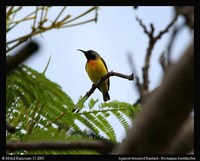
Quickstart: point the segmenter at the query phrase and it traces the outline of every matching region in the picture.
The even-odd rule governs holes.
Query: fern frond
[[[129,121],[133,121],[134,117],[135,119],[136,113],[140,110],[140,106],[139,105],[133,106],[130,104],[125,102],[121,102],[114,100],[114,101],[102,103],[100,106],[101,109],[106,109],[112,113],[118,120],[123,126],[126,131],[130,128],[130,126],[127,119],[126,120],[126,116],[129,120]],[[106,113],[104,114],[110,116],[108,115],[110,114]]]
[[[114,142],[116,142],[116,133],[111,125],[107,120],[106,118],[101,115],[103,114],[98,114],[97,117],[102,123],[102,124],[104,128],[104,133],[110,138],[108,139]]]
[[[123,126],[126,131],[129,129],[129,125],[127,121],[124,117],[123,113],[116,111],[112,111],[112,113],[118,120]]]
[[[32,69],[24,65],[22,65],[8,74],[6,81],[6,94],[7,122],[8,122],[15,127],[22,128],[20,129],[29,130],[26,128],[33,128],[35,124],[39,124],[45,127],[51,126],[54,124],[62,128],[68,129],[70,125],[74,120],[73,114],[71,111],[75,106],[73,102],[69,96],[64,93],[58,85],[48,80],[44,75],[39,73]]]
[[[50,81],[42,74],[24,65],[22,65],[8,74],[6,80],[6,122],[18,129],[17,133],[7,133],[7,140],[35,141],[46,140],[52,141],[83,140],[87,139],[92,140],[96,139],[107,140],[114,142],[117,142],[116,135],[116,131],[113,127],[112,123],[108,121],[111,115],[114,115],[121,124],[126,130],[129,129],[130,125],[129,121],[132,121],[135,117],[136,113],[140,110],[140,106],[133,106],[130,104],[125,102],[113,101],[99,104],[99,109],[95,107],[98,101],[91,99],[88,105],[88,110],[81,111],[82,107],[87,108],[84,104],[86,99],[81,97],[76,106],[69,96],[62,91],[59,85]],[[15,153],[34,154],[85,154],[98,153],[94,151],[72,151],[74,150],[66,151],[47,151],[17,151]],[[79,126],[78,122],[85,126],[85,128],[90,130],[82,130],[83,128]],[[74,113],[73,110],[78,108],[80,111]]]
[[[97,135],[99,134],[99,131],[97,127],[95,126],[94,125],[91,120],[89,120],[86,118],[80,115],[79,115],[75,118],[79,121],[93,132]]]
[[[91,99],[88,104],[90,110],[93,108],[98,101],[98,98],[97,100]]]

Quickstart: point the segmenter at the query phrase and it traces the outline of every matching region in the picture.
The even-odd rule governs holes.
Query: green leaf
[[[88,105],[90,110],[93,108],[98,101],[98,99],[94,100],[95,99],[91,99]]]
[[[51,60],[51,56],[50,56],[46,66],[43,72],[43,74],[44,76],[49,65]]]
[[[47,79],[44,75],[39,73],[32,69],[24,65],[23,65],[8,74],[6,81],[6,96],[7,122],[12,125],[16,127],[20,127],[22,129],[27,130],[35,125],[39,124],[44,127],[52,126],[54,124],[61,128],[68,129],[74,120],[73,114],[71,110],[75,108],[74,104],[70,97],[61,90],[61,87]]]

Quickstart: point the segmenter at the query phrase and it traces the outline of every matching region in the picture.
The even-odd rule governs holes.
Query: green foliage
[[[32,123],[40,121],[41,126],[45,127],[53,123],[59,126],[66,127],[70,122],[62,116],[71,114],[70,109],[74,108],[74,104],[70,97],[63,92],[58,85],[50,81],[43,75],[25,66],[22,66],[8,74],[6,82],[7,83],[6,88],[6,92],[7,92],[6,96],[7,116],[7,122],[14,126],[22,129],[26,129],[27,133],[31,129]]]
[[[128,120],[132,122],[136,115],[136,113],[140,110],[140,106],[139,105],[133,106],[131,104],[124,102],[120,102],[116,100],[108,103],[106,102],[101,104],[100,108],[103,109],[105,117],[110,115],[107,113],[112,113],[120,122],[122,124],[126,131],[129,129],[130,125],[128,124]],[[106,109],[109,111],[104,111],[104,109]]]
[[[133,106],[125,102],[113,101],[99,104],[99,108],[94,107],[97,105],[98,100],[91,99],[87,105],[83,104],[79,111],[74,112],[74,109],[79,108],[80,103],[75,104],[69,96],[55,83],[46,78],[43,73],[40,73],[24,65],[22,65],[8,74],[6,80],[6,122],[17,129],[17,132],[13,133],[7,133],[7,140],[30,141],[49,141],[88,140],[101,139],[113,142],[117,142],[116,137],[116,132],[112,125],[112,123],[108,121],[111,115],[114,115],[126,130],[130,127],[128,120],[133,120],[137,111],[141,108],[138,106]],[[72,150],[67,152],[61,151],[37,151],[27,152],[21,151],[15,153],[48,154],[85,154],[98,153],[93,151],[74,151]],[[81,122],[83,126],[79,126]]]
[[[93,108],[98,101],[98,98],[97,100],[91,99],[88,105],[90,110]]]

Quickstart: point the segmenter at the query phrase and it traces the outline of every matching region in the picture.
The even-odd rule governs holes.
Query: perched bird
[[[87,58],[87,62],[85,66],[86,72],[87,72],[89,77],[94,84],[96,84],[108,71],[105,61],[100,56],[98,53],[92,50],[85,51],[78,49],[76,49],[84,53],[86,58]],[[108,78],[100,85],[98,89],[102,92],[103,96],[103,99],[106,103],[106,101],[110,100],[110,97],[108,93],[109,89],[110,81],[109,83],[109,78]]]

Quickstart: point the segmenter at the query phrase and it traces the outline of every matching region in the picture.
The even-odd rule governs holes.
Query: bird
[[[104,60],[97,52],[92,50],[84,51],[80,49],[76,49],[82,52],[85,56],[87,60],[85,67],[85,69],[91,81],[95,84],[106,74],[108,73],[108,69],[106,64]],[[103,99],[105,102],[111,99],[110,98],[108,91],[109,91],[110,82],[109,78],[102,82],[102,83],[98,88],[102,94],[103,95]]]

